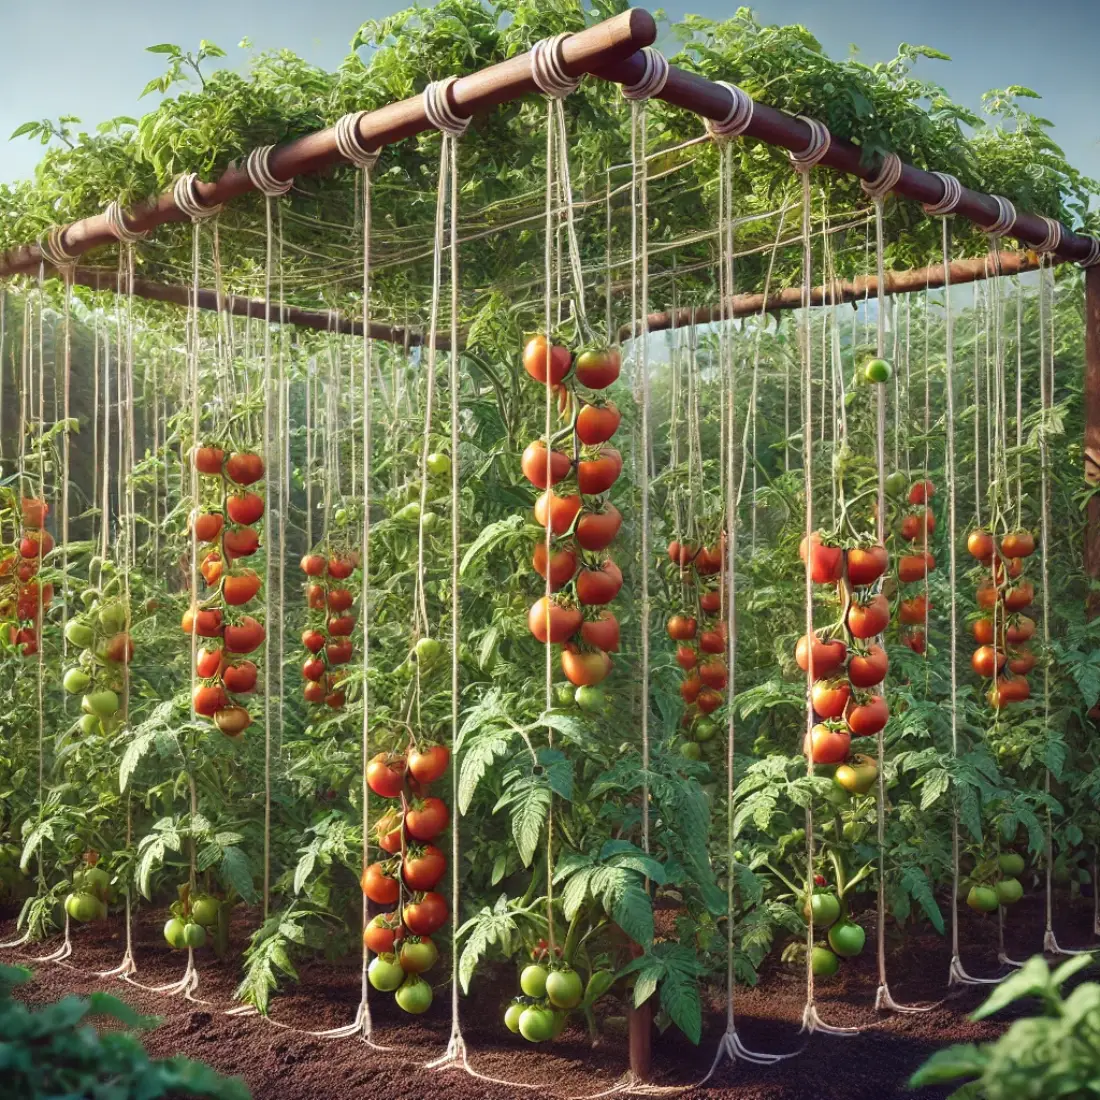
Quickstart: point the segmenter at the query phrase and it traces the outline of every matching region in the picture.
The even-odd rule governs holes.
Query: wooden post
[[[646,1082],[650,1081],[652,1052],[651,1047],[653,1012],[653,996],[637,1008],[631,1006],[628,1012],[629,1030],[629,1057],[631,1074],[636,1082]]]
[[[1084,452],[1084,472],[1086,482],[1095,487],[1100,487],[1100,265],[1094,265],[1085,271],[1085,355],[1083,396],[1085,423]],[[1093,495],[1088,501],[1084,559],[1086,572],[1094,583],[1100,582],[1100,495]],[[1089,594],[1087,609],[1090,619],[1100,614],[1100,592],[1094,591]]]

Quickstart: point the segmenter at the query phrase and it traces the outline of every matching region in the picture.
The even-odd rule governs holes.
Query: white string
[[[998,215],[995,221],[988,227],[983,227],[983,232],[990,237],[999,237],[1004,236],[1011,232],[1015,225],[1017,218],[1017,213],[1013,204],[1007,199],[998,195],[992,195],[998,209]]]
[[[132,229],[126,222],[126,217],[120,201],[116,199],[108,203],[104,210],[104,216],[112,233],[120,243],[133,244],[145,240],[149,235],[149,231],[143,231]]]
[[[560,99],[572,93],[579,87],[580,78],[571,76],[565,71],[562,47],[566,39],[572,37],[571,33],[566,32],[547,39],[543,39],[535,43],[530,53],[531,76],[539,90],[545,95],[551,98]]]
[[[277,178],[272,172],[270,166],[271,155],[277,146],[269,145],[255,148],[249,154],[246,161],[247,173],[254,187],[268,198],[274,198],[286,194],[293,186],[293,178],[284,181]]]
[[[943,216],[954,212],[960,203],[962,195],[962,186],[957,178],[947,173],[937,172],[930,173],[940,181],[943,187],[943,194],[938,202],[921,204],[925,213],[934,216]]]
[[[423,92],[423,106],[428,122],[443,133],[453,137],[461,136],[466,132],[471,122],[471,117],[458,115],[451,105],[449,93],[451,88],[457,81],[457,77],[451,76],[441,81],[429,83]]]
[[[745,132],[752,121],[755,105],[751,96],[738,86],[724,81],[717,81],[716,83],[728,91],[731,98],[730,108],[725,117],[717,120],[708,118],[704,119],[705,127],[712,138],[719,139],[739,136]]]
[[[369,112],[365,110],[342,115],[334,125],[334,139],[338,152],[342,157],[358,167],[368,169],[372,168],[379,158],[380,150],[368,151],[361,144],[359,138],[359,123]]]
[[[38,246],[44,260],[59,271],[67,278],[71,277],[72,270],[78,259],[78,254],[70,252],[65,248],[63,239],[65,227],[53,226],[39,239]]]
[[[792,152],[788,154],[791,163],[797,171],[805,173],[814,167],[828,154],[831,144],[831,134],[825,125],[817,120],[803,115],[797,115],[798,119],[806,123],[810,129],[810,140],[805,149],[800,152]]]
[[[178,175],[173,186],[173,200],[178,210],[193,221],[198,221],[218,214],[222,209],[222,204],[216,204],[208,206],[202,203],[195,190],[198,179],[197,173],[190,173]]]
[[[1089,242],[1089,252],[1085,259],[1078,262],[1077,266],[1084,269],[1100,264],[1100,239],[1096,238],[1086,238]]]
[[[635,84],[621,86],[621,94],[628,100],[645,100],[660,96],[667,82],[670,69],[667,59],[655,47],[647,46],[641,50],[644,62],[643,74]]]
[[[901,178],[903,169],[902,161],[896,153],[890,152],[885,155],[878,175],[872,180],[861,180],[861,187],[865,194],[874,199],[882,199],[893,190]]]

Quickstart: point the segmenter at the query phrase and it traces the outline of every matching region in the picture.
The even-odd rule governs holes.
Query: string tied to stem
[[[983,228],[983,232],[992,237],[1001,237],[1010,233],[1016,224],[1017,214],[1015,207],[1008,199],[998,195],[992,195],[998,209],[998,216],[992,225]]]
[[[68,278],[74,269],[78,259],[78,255],[67,250],[63,243],[64,226],[53,226],[38,240],[38,246],[44,260]]]
[[[940,181],[943,187],[943,194],[937,202],[923,204],[923,209],[926,214],[934,216],[945,216],[954,212],[960,203],[962,195],[962,185],[956,177],[948,173],[932,172],[931,174]]]
[[[797,118],[809,126],[811,134],[809,143],[803,151],[789,153],[789,158],[791,163],[798,172],[808,172],[819,163],[827,154],[831,145],[831,135],[827,127],[819,121],[808,116],[798,114]]]
[[[1094,238],[1088,238],[1090,247],[1088,255],[1082,260],[1077,262],[1077,266],[1084,269],[1100,264],[1100,239]]]
[[[104,210],[104,216],[112,233],[120,243],[129,244],[135,244],[148,238],[149,231],[136,230],[128,225],[120,200],[116,199],[108,203]]]
[[[429,83],[423,92],[423,103],[426,117],[431,125],[446,135],[456,138],[465,134],[471,122],[471,117],[459,115],[452,106],[449,93],[451,88],[458,79],[454,76],[450,76],[441,81]]]
[[[173,200],[178,210],[194,222],[215,216],[221,212],[223,204],[217,204],[207,205],[202,202],[195,189],[198,181],[198,173],[184,173],[177,177],[173,186]]]
[[[359,122],[369,113],[365,110],[343,114],[334,125],[334,139],[339,155],[354,165],[369,170],[376,164],[380,154],[380,150],[371,151],[364,148],[359,137]]]
[[[745,132],[752,121],[755,105],[751,96],[736,84],[718,80],[717,84],[729,92],[731,99],[729,111],[723,119],[705,119],[705,127],[713,139],[725,139],[739,136]]]
[[[1039,220],[1043,222],[1047,233],[1041,241],[1031,246],[1036,253],[1047,254],[1056,252],[1061,245],[1064,234],[1064,228],[1061,223],[1051,217],[1040,216]]]
[[[249,154],[246,161],[246,169],[250,180],[255,188],[269,198],[275,198],[286,194],[293,187],[293,178],[283,181],[274,175],[270,166],[271,155],[275,148],[274,144],[255,148]]]
[[[535,43],[530,52],[531,77],[542,93],[549,97],[559,99],[571,94],[579,87],[580,78],[571,76],[565,71],[562,47],[564,41],[572,36],[569,31],[546,39],[542,39]]]
[[[866,195],[875,200],[882,200],[900,181],[903,169],[902,161],[896,153],[890,152],[884,157],[877,176],[870,180],[861,180],[861,188]]]
[[[621,86],[621,93],[626,100],[645,100],[660,96],[667,82],[670,68],[667,59],[655,48],[646,46],[641,51],[644,63],[643,74],[636,83]]]

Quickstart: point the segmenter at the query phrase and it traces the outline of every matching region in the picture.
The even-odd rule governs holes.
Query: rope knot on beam
[[[718,85],[730,93],[731,101],[730,109],[723,119],[705,119],[705,126],[712,138],[717,140],[735,137],[744,133],[752,121],[755,105],[751,96],[738,86],[724,81],[716,81]]]
[[[943,194],[938,202],[921,204],[925,213],[934,216],[945,216],[954,212],[960,203],[962,195],[962,186],[958,179],[951,174],[939,172],[930,173],[939,180],[943,186]]]
[[[64,227],[58,226],[53,226],[39,239],[38,246],[44,260],[60,272],[66,279],[70,278],[79,257],[65,248],[63,242]]]
[[[221,203],[208,206],[202,203],[195,190],[195,186],[198,181],[198,173],[187,173],[179,175],[173,186],[173,200],[178,210],[193,221],[199,221],[219,214],[223,208]]]
[[[531,73],[532,78],[542,93],[551,98],[563,98],[573,93],[579,86],[581,78],[575,78],[566,73],[562,53],[562,45],[567,38],[572,37],[571,33],[566,32],[535,43],[530,53]]]
[[[381,150],[371,151],[364,148],[359,139],[359,123],[369,112],[365,110],[360,111],[348,113],[340,117],[334,125],[334,141],[339,154],[355,166],[369,170],[377,163]]]
[[[997,237],[1004,236],[1011,232],[1016,223],[1017,213],[1013,204],[1007,199],[999,195],[992,196],[998,208],[998,215],[995,221],[989,227],[983,227],[983,231],[990,237]]]
[[[293,178],[283,181],[274,176],[270,167],[270,157],[276,146],[268,145],[255,148],[249,154],[246,161],[246,169],[250,180],[255,188],[269,198],[280,197],[290,191],[293,185]]]
[[[120,243],[132,245],[148,238],[149,232],[132,229],[126,222],[126,218],[120,201],[116,199],[108,203],[104,210],[104,215],[111,231]]]
[[[903,167],[900,157],[896,153],[890,152],[884,158],[879,173],[874,179],[861,181],[861,187],[864,193],[874,200],[881,201],[897,184],[901,178]]]
[[[458,77],[450,76],[441,81],[429,83],[423,92],[423,102],[425,114],[429,123],[444,134],[456,138],[466,133],[471,122],[471,117],[458,115],[451,104],[449,92]]]
[[[641,51],[644,61],[644,68],[642,76],[635,84],[621,86],[621,93],[627,100],[647,100],[661,94],[667,82],[670,66],[665,56],[652,47],[646,47]]]
[[[819,163],[827,154],[831,145],[832,138],[828,128],[821,122],[808,116],[798,115],[797,118],[809,126],[811,133],[809,144],[800,152],[793,152],[789,154],[790,161],[797,172],[808,172]]]

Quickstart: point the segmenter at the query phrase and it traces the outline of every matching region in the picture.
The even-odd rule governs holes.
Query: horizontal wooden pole
[[[802,304],[802,287],[790,287],[769,295],[766,300],[763,293],[733,295],[725,309],[720,305],[693,308],[687,307],[672,311],[648,314],[648,331],[653,332],[717,321],[730,317],[746,317],[766,312],[799,308]],[[1022,253],[1002,252],[985,256],[955,261],[949,265],[951,285],[971,283],[1000,275],[1011,275],[1036,269],[1037,261]],[[877,276],[871,275],[848,281],[837,281],[811,288],[811,304],[817,306],[858,302],[868,298],[879,298],[880,290]],[[941,288],[945,285],[944,266],[940,264],[886,274],[886,288],[889,295],[919,292],[929,288]],[[618,332],[620,340],[630,339],[634,330],[631,325],[623,325]]]
[[[279,303],[233,295],[220,295],[212,289],[199,289],[197,302],[199,309],[223,312],[239,316],[350,335],[362,335],[362,323],[335,311],[313,311]],[[133,295],[146,299],[187,307],[191,302],[192,288],[183,285],[165,284],[141,278],[134,278]],[[119,286],[117,271],[77,267],[72,278],[74,283],[97,290],[117,290]],[[369,329],[372,338],[403,346],[417,346],[424,342],[423,333],[372,322]],[[439,335],[436,346],[443,350],[449,349],[449,338]]]
[[[632,9],[572,35],[563,42],[561,56],[567,74],[579,76],[629,57],[655,40],[657,29],[653,17],[644,9]],[[467,117],[539,90],[531,75],[530,53],[525,53],[458,79],[449,89],[450,105],[459,116]],[[431,128],[424,110],[422,94],[365,114],[358,122],[358,139],[363,148],[375,150]],[[276,180],[285,181],[304,174],[316,173],[344,162],[336,147],[334,128],[327,128],[276,147],[268,164]],[[59,241],[68,253],[79,256],[101,246],[117,243],[105,215],[99,214],[65,226]],[[230,165],[215,182],[198,182],[195,189],[201,203],[210,206],[224,203],[255,190],[243,160]],[[185,221],[169,190],[126,213],[126,224],[135,231],[150,231],[165,223]],[[44,258],[37,244],[19,246],[0,255],[0,276],[35,272]]]

